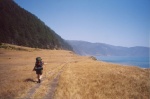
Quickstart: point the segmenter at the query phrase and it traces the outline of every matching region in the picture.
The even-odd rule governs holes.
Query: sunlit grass
[[[37,88],[31,98],[37,99],[40,98],[44,98],[48,94],[51,89],[51,84],[53,80],[58,74],[62,67],[64,66],[63,70],[59,78],[58,85],[54,93],[54,98],[57,99],[150,99],[150,79],[149,77],[150,73],[150,69],[142,69],[137,67],[127,66],[123,66],[114,64],[110,64],[105,62],[97,61],[93,58],[89,57],[83,57],[75,55],[73,52],[61,50],[40,50],[42,49],[37,50],[30,48],[25,47],[21,47],[21,49],[25,49],[27,50],[10,49],[4,48],[0,48],[0,79],[1,77],[0,84],[0,98],[9,99],[16,98],[20,99],[26,97],[30,89],[31,89],[37,84],[36,82],[37,80],[35,72],[32,70],[34,66],[36,57],[40,56],[46,64],[44,68],[43,76],[43,80],[41,84],[38,89]],[[61,64],[68,63],[65,65]]]
[[[135,67],[125,67],[113,64],[103,63],[105,62],[99,62],[88,60],[85,61],[83,61],[75,63],[70,64],[66,70],[61,76],[59,84],[57,90],[55,94],[55,99],[63,99],[61,98],[70,99],[127,99],[132,98],[139,99],[148,99],[149,97],[150,89],[149,91],[150,85],[149,73],[142,69]]]
[[[9,98],[16,97],[24,97],[30,89],[31,88],[35,85],[37,80],[36,75],[34,71],[32,71],[35,64],[35,58],[39,56],[42,57],[43,61],[46,63],[47,63],[44,67],[43,77],[51,78],[51,77],[48,73],[53,69],[54,69],[61,64],[66,61],[67,61],[67,58],[73,56],[69,51],[65,51],[61,50],[60,51],[54,50],[35,50],[31,48],[25,47],[20,47],[21,49],[25,49],[27,50],[22,50],[6,48],[1,48],[0,51],[0,79],[1,77],[0,84],[0,89],[1,87],[0,94],[0,98],[11,99]],[[14,45],[9,45],[10,46],[12,46],[19,47]]]

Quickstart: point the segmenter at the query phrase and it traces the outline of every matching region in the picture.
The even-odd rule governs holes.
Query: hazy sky
[[[63,38],[67,40],[80,40],[92,42],[97,42],[109,44],[119,46],[131,47],[134,46],[149,46],[150,30],[150,0],[14,0],[15,2],[23,8],[27,10],[35,15],[59,35]]]

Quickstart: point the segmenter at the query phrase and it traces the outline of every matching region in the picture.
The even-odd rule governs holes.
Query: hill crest
[[[1,11],[0,20],[0,35],[1,33],[0,39],[0,43],[6,43],[18,45],[24,46],[37,48],[56,49],[61,49],[72,50],[72,47],[63,39],[51,29],[47,26],[37,17],[31,13],[22,8],[12,0],[1,0],[0,3],[0,13]]]

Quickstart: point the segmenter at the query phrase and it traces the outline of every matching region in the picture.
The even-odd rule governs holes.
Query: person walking
[[[38,81],[37,82],[37,83],[41,83],[42,74],[43,72],[43,68],[44,62],[43,62],[41,57],[37,57],[36,60],[35,65],[33,69],[33,71],[36,71]]]

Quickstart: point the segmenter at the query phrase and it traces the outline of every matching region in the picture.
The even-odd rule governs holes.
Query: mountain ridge
[[[0,35],[1,33],[0,39],[0,43],[6,43],[18,45],[23,46],[38,48],[51,49],[59,49],[72,50],[72,47],[63,39],[59,35],[55,33],[55,31],[50,28],[42,21],[36,16],[18,5],[15,1],[11,0],[1,0],[0,3],[0,13],[1,11],[0,20]]]
[[[148,47],[137,46],[133,47],[128,47],[116,46],[108,44],[102,43],[93,43],[84,41],[68,40],[67,41],[73,48],[73,49],[77,54],[85,56],[84,55],[100,56],[149,56],[149,50],[150,48]]]

